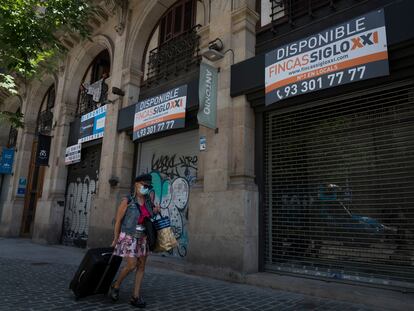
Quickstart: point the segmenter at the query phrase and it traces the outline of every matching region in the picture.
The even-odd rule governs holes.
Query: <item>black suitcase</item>
[[[111,284],[118,270],[122,260],[121,256],[112,256],[113,248],[96,248],[88,250],[72,280],[69,287],[74,293],[77,299],[78,298],[100,293],[106,294],[109,290]]]

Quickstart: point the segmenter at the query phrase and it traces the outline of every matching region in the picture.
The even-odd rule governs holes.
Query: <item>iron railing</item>
[[[41,112],[38,118],[38,125],[37,129],[38,133],[45,134],[47,135],[51,133],[53,120],[53,114],[50,110],[46,110]]]
[[[81,87],[77,112],[77,116],[80,116],[90,112],[102,106],[107,103],[108,89],[108,85],[107,85],[104,80],[102,83],[101,94],[98,102],[93,100],[93,95],[89,94],[88,93],[88,88],[84,86]]]
[[[10,128],[10,129],[8,141],[8,145],[7,143],[8,148],[11,148],[16,146],[17,140],[18,131],[17,128],[13,127]]]
[[[272,22],[281,21],[287,21],[294,26],[296,19],[305,15],[314,16],[314,11],[323,7],[329,7],[334,8],[334,2],[337,0],[271,0],[271,9],[272,11],[271,16]]]
[[[157,47],[149,52],[149,60],[147,64],[148,68],[145,82],[148,86],[163,80],[168,80],[172,76],[176,76],[183,72],[185,72],[199,65],[201,61],[201,56],[199,52],[200,37],[197,33],[197,29],[201,26],[196,24],[192,29],[173,39]]]

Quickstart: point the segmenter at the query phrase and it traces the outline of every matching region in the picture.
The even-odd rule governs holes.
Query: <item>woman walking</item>
[[[136,177],[134,187],[134,195],[123,199],[120,204],[117,211],[112,247],[115,247],[114,251],[114,255],[120,256],[126,258],[126,264],[119,274],[118,278],[112,285],[110,291],[110,296],[114,302],[119,299],[119,293],[120,285],[128,274],[136,269],[134,290],[129,304],[143,309],[146,305],[140,291],[142,280],[144,275],[146,260],[149,253],[149,249],[147,241],[147,237],[144,231],[143,222],[146,217],[152,217],[154,213],[159,213],[160,209],[159,205],[155,206],[148,204],[146,198],[151,187],[152,178],[150,174],[144,174]]]

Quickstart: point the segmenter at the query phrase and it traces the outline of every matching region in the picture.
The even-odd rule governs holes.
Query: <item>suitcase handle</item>
[[[105,252],[107,253],[102,253],[99,255],[103,256],[114,253],[112,252]]]
[[[109,269],[113,259],[115,255],[112,254],[114,253],[101,253],[102,257],[105,254],[111,254],[111,256],[108,263],[102,276],[98,284],[95,289],[95,293],[98,292],[98,291],[102,284],[104,280],[105,276]]]
[[[78,279],[79,284],[81,281],[81,279],[86,272],[86,270],[83,270],[80,275]]]

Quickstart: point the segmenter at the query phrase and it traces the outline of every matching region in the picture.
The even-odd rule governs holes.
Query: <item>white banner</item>
[[[65,159],[65,165],[68,165],[80,162],[81,158],[81,144],[75,144],[77,145],[73,145],[66,148]]]

